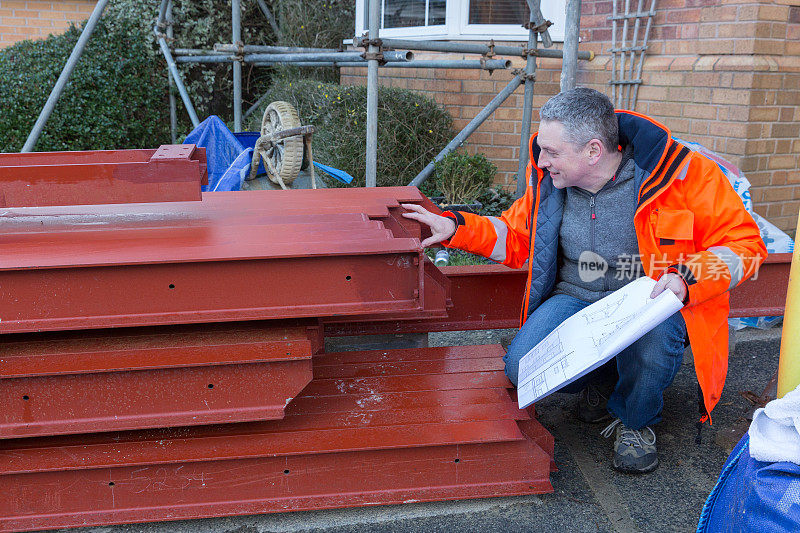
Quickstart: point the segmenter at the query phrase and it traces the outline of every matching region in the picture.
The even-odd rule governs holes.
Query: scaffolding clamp
[[[523,69],[514,69],[511,74],[520,78],[524,82],[531,81],[531,82],[535,81],[536,77],[536,73],[528,73]]]
[[[366,60],[377,60],[381,66],[385,65],[386,61],[383,54],[383,42],[380,38],[374,39],[370,39],[363,37],[357,40],[357,45],[364,48],[365,52],[361,56]],[[379,50],[376,52],[369,52],[369,46],[376,46]]]
[[[235,43],[233,43],[236,48],[235,53],[234,51],[233,57],[236,61],[243,62],[244,60],[244,45],[242,41],[238,41]]]
[[[487,46],[488,47],[488,51],[484,54],[483,55],[483,59],[489,58],[493,58],[495,55],[495,43],[493,39],[490,39],[490,40]]]
[[[366,61],[373,60],[377,60],[381,67],[387,63],[384,57],[382,50],[377,51],[379,52],[365,52],[361,55]]]
[[[552,21],[546,20],[541,21],[543,22],[537,23],[533,23],[529,21],[524,23],[523,26],[525,29],[532,30],[540,34],[547,32],[549,27],[553,25]]]
[[[362,37],[363,38],[358,39],[358,46],[366,48],[372,45],[376,46],[380,49],[383,45],[383,41],[379,38],[375,39],[370,39]]]

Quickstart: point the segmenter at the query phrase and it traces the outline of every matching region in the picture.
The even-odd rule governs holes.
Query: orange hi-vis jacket
[[[710,413],[719,400],[727,373],[729,290],[754,274],[767,255],[758,227],[727,179],[715,163],[673,139],[665,126],[646,116],[627,111],[617,111],[621,146],[632,145],[638,194],[634,222],[644,273],[657,280],[666,270],[680,274],[688,285],[688,300],[682,311],[694,357],[696,373],[702,391],[706,413]],[[558,266],[558,238],[565,192],[554,187],[548,171],[537,167],[539,151],[535,133],[529,142],[530,156],[527,171],[528,185],[526,193],[499,217],[486,217],[460,212],[445,213],[457,221],[457,231],[445,244],[487,257],[517,269],[528,262],[529,271],[521,322],[554,290]]]

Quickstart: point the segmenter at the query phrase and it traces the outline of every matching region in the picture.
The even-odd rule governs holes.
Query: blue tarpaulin
[[[762,462],[751,458],[749,450],[749,436],[745,434],[724,465],[718,481],[705,503],[697,529],[698,533],[741,532],[787,533],[800,531],[800,465],[789,462]]]
[[[245,179],[249,174],[254,146],[260,135],[256,132],[232,133],[225,124],[218,116],[212,115],[197,126],[184,140],[184,144],[192,144],[206,148],[206,153],[208,169],[208,185],[202,187],[202,191],[233,191],[240,190]],[[353,178],[344,171],[314,162],[315,167],[346,183],[350,183]],[[259,165],[258,174],[264,175],[265,171],[262,161]]]

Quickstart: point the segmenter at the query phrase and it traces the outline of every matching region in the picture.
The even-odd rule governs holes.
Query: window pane
[[[522,25],[529,20],[529,11],[526,0],[470,0],[469,5],[469,24],[499,24]]]
[[[384,28],[393,28],[419,26],[425,26],[425,10],[426,0],[385,0],[384,7]]]
[[[429,14],[428,25],[445,25],[446,4],[446,0],[430,0],[429,5]]]

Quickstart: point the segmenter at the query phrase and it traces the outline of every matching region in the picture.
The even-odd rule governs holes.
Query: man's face
[[[588,163],[590,158],[585,146],[577,149],[573,144],[564,139],[564,125],[556,121],[544,121],[540,123],[539,131],[536,141],[541,149],[537,164],[540,168],[549,170],[554,186],[560,189],[570,186],[576,186],[580,187],[586,185],[590,176],[591,169]]]

